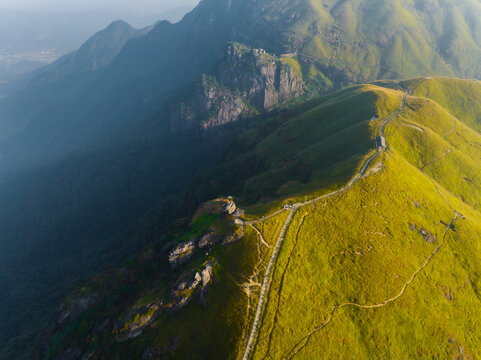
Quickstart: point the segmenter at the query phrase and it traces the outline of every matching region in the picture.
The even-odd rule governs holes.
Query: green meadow
[[[96,277],[72,292],[71,300],[92,293],[100,294],[102,301],[49,340],[49,355],[59,354],[69,346],[88,346],[100,360],[114,356],[139,358],[152,345],[170,359],[242,359],[251,333],[268,264],[274,262],[249,359],[475,359],[481,356],[481,153],[481,135],[478,131],[481,84],[475,81],[420,78],[402,82],[385,82],[353,87],[294,106],[256,125],[238,136],[235,148],[220,165],[202,178],[207,187],[228,183],[237,205],[247,210],[244,239],[225,246],[216,244],[207,252],[199,251],[187,265],[177,270],[170,269],[167,263],[148,254],[162,253],[162,243],[131,259],[126,266],[127,271],[112,271]],[[163,313],[135,339],[122,343],[115,342],[110,328],[91,336],[102,319],[120,319],[131,309],[169,299],[169,291],[180,277],[192,277],[208,261],[215,261],[213,281],[202,296],[195,295],[189,304],[175,313]],[[289,211],[277,212],[286,204],[301,203],[343,188],[361,169],[365,161],[375,153],[375,141],[381,125],[399,109],[407,88],[413,90],[401,112],[389,122],[385,130],[387,149],[379,153],[362,178],[348,189],[296,209],[278,253],[273,252],[281,230],[288,219]],[[209,228],[225,232],[231,231],[233,223],[216,215],[194,216],[187,229],[178,228],[166,236],[176,243],[197,237]]]

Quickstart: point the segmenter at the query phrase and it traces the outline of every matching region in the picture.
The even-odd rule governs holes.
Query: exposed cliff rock
[[[57,307],[57,324],[60,325],[67,321],[72,321],[80,315],[96,304],[98,300],[98,296],[95,294],[90,294],[75,299],[71,299],[66,302],[64,302]]]
[[[170,129],[174,132],[199,129],[208,129],[232,122],[256,113],[261,113],[271,110],[274,106],[297,97],[303,92],[303,83],[301,78],[290,65],[285,64],[278,58],[260,49],[253,49],[238,43],[228,43],[224,49],[224,56],[213,75],[203,75],[199,81],[193,86],[193,91],[183,100],[172,105],[170,111]]]
[[[161,305],[155,302],[154,304],[147,306],[142,307],[131,311],[116,323],[114,330],[114,334],[116,334],[116,341],[123,342],[134,338],[140,335],[146,327],[148,327],[155,319],[159,314],[161,310]]]
[[[225,214],[230,215],[234,214],[237,209],[236,204],[235,205],[234,201],[230,201],[224,206],[223,211]]]
[[[220,240],[220,236],[214,231],[209,230],[198,238],[198,245],[199,249],[203,249],[211,247]]]
[[[219,67],[217,74],[218,81],[225,86],[236,89],[239,93],[260,111],[265,111],[270,109],[277,104],[296,97],[301,93],[303,88],[302,79],[295,74],[291,66],[285,64],[279,59],[273,55],[267,53],[262,49],[253,49],[238,43],[230,43],[225,46],[225,56]]]
[[[231,196],[223,198],[220,198],[203,203],[196,212],[193,217],[194,220],[203,215],[212,215],[222,213],[224,209],[228,206],[233,206],[228,204],[233,204],[237,208],[233,198]],[[242,211],[240,208],[236,210]]]
[[[244,114],[248,113],[249,110],[242,98],[236,95],[230,90],[218,84],[215,78],[211,76],[204,75],[194,87],[194,95],[186,102],[174,105],[171,111],[170,120],[170,129],[175,132],[187,130],[192,130],[200,128],[212,128],[238,119]]]
[[[182,243],[175,247],[169,254],[169,262],[173,268],[188,261],[192,256],[196,246],[195,239],[187,242]]]

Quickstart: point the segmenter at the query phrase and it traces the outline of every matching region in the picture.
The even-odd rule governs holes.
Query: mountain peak
[[[128,22],[119,19],[114,21],[110,24],[105,29],[104,31],[123,30],[125,31],[130,30],[134,30],[134,29]]]
[[[116,20],[104,29],[98,32],[89,39],[81,46],[79,50],[71,55],[64,64],[68,64],[69,72],[72,66],[78,70],[83,71],[95,71],[111,63],[126,43],[133,38],[144,35],[151,29],[147,28],[138,30],[133,28],[130,24],[122,20]]]

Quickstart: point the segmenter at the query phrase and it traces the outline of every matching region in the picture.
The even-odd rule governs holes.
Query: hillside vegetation
[[[481,307],[479,291],[480,225],[478,178],[480,171],[479,134],[464,124],[480,113],[481,108],[471,107],[477,114],[458,112],[459,120],[429,98],[408,97],[405,110],[387,126],[386,135],[389,148],[373,167],[378,172],[372,172],[349,191],[298,210],[290,226],[277,261],[270,291],[271,297],[264,310],[262,325],[259,329],[252,358],[331,358],[333,354],[345,358],[479,358],[481,345],[479,314]],[[450,89],[462,88],[467,97],[458,96],[461,102],[470,101],[469,89],[480,90],[480,85],[472,82],[443,79],[417,80],[406,83],[417,86],[416,94],[424,88],[438,88],[439,93],[448,93]],[[457,96],[451,95],[450,106],[459,110],[463,106],[454,100]]]
[[[406,1],[398,0],[389,1],[331,0],[299,0],[295,1],[264,1],[259,4],[258,15],[267,23],[280,29],[287,24],[288,29],[282,29],[288,42],[284,52],[293,54],[304,64],[306,72],[315,78],[326,76],[333,82],[346,81],[362,82],[382,78],[405,78],[410,76],[434,74],[443,75],[457,75],[463,77],[480,78],[481,40],[480,36],[481,4],[476,0],[461,1],[415,0]],[[290,16],[293,10],[296,16]],[[279,8],[284,10],[280,15]]]
[[[481,214],[479,210],[480,134],[467,125],[476,116],[471,113],[453,113],[432,98],[417,95],[423,88],[440,87],[479,91],[480,84],[469,81],[423,78],[406,82],[356,87],[300,105],[240,135],[236,143],[244,144],[249,160],[260,164],[246,177],[233,182],[237,201],[248,206],[246,215],[237,215],[236,225],[246,233],[241,240],[213,247],[179,268],[170,269],[165,266],[166,252],[157,247],[134,258],[120,276],[130,277],[128,289],[114,281],[98,277],[71,294],[69,301],[101,292],[101,300],[74,321],[59,325],[45,343],[51,355],[76,350],[100,359],[112,357],[154,359],[161,355],[167,358],[243,358],[246,354],[253,359],[332,358],[333,354],[345,358],[459,358],[472,359],[480,356],[481,272]],[[103,319],[121,319],[133,309],[167,299],[172,282],[205,266],[207,260],[215,262],[211,283],[182,308],[161,315],[132,340],[116,342],[116,333],[109,324],[99,334],[98,329]],[[199,236],[207,228],[228,229],[233,219],[198,221],[200,214],[212,205],[202,206],[184,236],[180,226],[170,234],[171,246]],[[386,118],[391,119],[385,130],[388,149],[379,152],[361,178],[348,187],[343,188],[374,152],[374,140]],[[289,157],[284,151],[287,143],[307,165],[301,168],[305,177],[296,179],[297,171],[288,171]],[[233,178],[232,168],[226,165],[216,169],[216,176]],[[235,167],[248,161],[231,153],[223,161],[234,161]],[[450,109],[463,109],[451,95]],[[295,208],[276,211],[282,205],[295,203]],[[354,142],[359,146],[351,152],[342,150]],[[264,176],[271,168],[279,171],[278,176]],[[201,179],[212,187],[212,173]],[[329,140],[333,137],[342,144],[335,148]],[[402,87],[411,94],[403,101]],[[301,204],[324,194],[315,201]]]
[[[114,23],[87,41],[79,50],[9,86],[9,94],[0,100],[0,285],[5,295],[0,297],[0,359],[30,359],[30,350],[37,346],[39,354],[62,355],[71,342],[74,359],[77,350],[87,357],[110,358],[108,348],[136,357],[145,343],[158,344],[170,336],[168,331],[142,343],[143,333],[128,343],[114,346],[124,330],[160,323],[146,320],[165,307],[155,300],[166,300],[157,293],[148,295],[154,300],[130,319],[130,309],[149,285],[137,277],[150,279],[160,294],[171,289],[180,268],[163,267],[144,274],[141,261],[134,264],[126,297],[119,289],[125,283],[113,281],[113,289],[100,282],[99,287],[120,295],[115,305],[97,300],[105,296],[81,298],[80,304],[91,304],[92,322],[54,327],[40,344],[30,341],[51,316],[63,295],[88,276],[125,265],[126,261],[154,243],[163,261],[179,240],[189,249],[193,243],[210,240],[189,226],[197,208],[206,201],[231,195],[247,212],[211,226],[226,231],[233,221],[261,219],[287,206],[343,189],[355,176],[377,165],[383,153],[374,146],[384,124],[389,150],[444,189],[474,209],[479,205],[479,85],[476,81],[452,80],[448,77],[481,78],[480,0],[203,0],[179,22],[160,21],[151,28],[136,31],[122,21]],[[247,335],[249,326],[237,314],[209,338],[194,333],[200,355],[216,338],[225,340],[217,355],[242,353],[238,334]],[[195,264],[183,264],[192,274],[216,272],[216,265],[224,266],[238,285],[238,275],[252,277],[218,255]],[[167,349],[186,349],[186,343],[175,335],[164,344]],[[195,298],[183,309],[198,305],[200,286],[195,277]],[[282,251],[277,235],[263,241]],[[275,268],[277,251],[270,247],[271,256],[264,259]],[[232,308],[245,305],[234,290]],[[259,287],[253,286],[251,306],[255,308]],[[99,341],[94,329],[106,330],[109,335]],[[255,239],[260,234],[246,225],[247,236]],[[205,288],[223,287],[224,282],[215,280]],[[157,283],[152,274],[166,271],[166,275]],[[113,317],[127,318],[123,324],[114,324]],[[99,326],[108,318],[109,327]],[[190,336],[185,327],[181,337]],[[412,96],[404,99],[406,89]],[[281,214],[288,217],[291,208]]]

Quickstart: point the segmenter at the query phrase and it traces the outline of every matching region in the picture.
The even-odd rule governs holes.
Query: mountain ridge
[[[77,65],[75,55],[65,67],[55,65],[16,94],[2,100],[0,108],[3,129],[13,126],[0,143],[0,249],[0,281],[8,296],[2,297],[0,335],[6,342],[0,357],[28,358],[32,343],[73,281],[89,285],[76,288],[63,313],[72,303],[88,309],[70,322],[55,325],[37,348],[38,357],[90,355],[93,346],[98,356],[154,359],[159,356],[208,357],[211,351],[220,359],[238,356],[253,316],[245,306],[256,304],[264,259],[268,259],[286,219],[276,210],[342,188],[374,152],[380,122],[399,108],[407,87],[414,91],[402,113],[386,128],[387,149],[353,191],[297,215],[289,227],[283,247],[292,250],[279,252],[279,270],[271,277],[279,299],[264,306],[267,328],[260,328],[255,359],[264,350],[283,357],[294,340],[304,338],[305,322],[294,327],[276,312],[296,314],[297,320],[333,309],[334,302],[318,308],[308,306],[324,289],[333,289],[321,299],[362,304],[374,303],[368,294],[388,300],[401,282],[439,240],[453,216],[435,187],[469,219],[455,224],[460,233],[449,232],[446,243],[475,270],[477,242],[462,240],[478,236],[479,174],[479,82],[435,77],[439,75],[478,77],[479,39],[479,0],[433,0],[385,1],[337,0],[204,0],[178,24],[163,21],[141,36],[122,24],[84,46]],[[194,214],[203,202],[221,197],[230,204],[229,193],[246,212],[226,215],[221,210],[199,219]],[[458,277],[469,277],[465,297],[475,304],[478,279],[447,256]],[[404,254],[408,268],[395,279],[383,278],[390,291],[377,286],[371,273],[391,274],[390,266],[400,266]],[[346,326],[378,334],[368,325],[369,319],[342,309]],[[450,342],[475,352],[477,341],[464,338],[463,324],[452,321],[454,335]],[[371,350],[389,356],[410,352],[411,337],[402,333],[409,341],[399,341],[390,353],[365,340]],[[447,297],[458,299],[458,284],[449,276],[435,278]],[[172,271],[167,258],[193,249],[191,261]],[[337,327],[359,356],[367,356],[354,333]],[[371,263],[369,237],[361,231],[387,239],[385,245],[377,245],[377,256]],[[225,47],[234,45],[248,60],[226,61]],[[446,333],[432,315],[422,334]],[[186,298],[189,303],[179,312],[156,314],[171,305]],[[436,293],[423,283],[442,313],[444,293]],[[300,269],[299,284],[292,281],[284,267]],[[114,340],[125,331],[134,334],[139,336],[127,343]],[[281,287],[303,306],[291,308]],[[238,238],[239,222],[246,220],[244,240]],[[364,284],[359,274],[367,275],[366,288],[354,289],[354,284]],[[189,325],[198,319],[207,335]],[[400,189],[410,201],[399,199],[393,189]],[[247,222],[264,216],[254,229]],[[435,357],[432,347],[416,346]],[[414,178],[419,189],[410,184],[404,173]],[[323,344],[337,348],[320,333]],[[80,280],[99,273],[91,283]],[[467,321],[461,312],[447,312]],[[283,341],[282,331],[294,334]],[[427,337],[427,344],[443,345]],[[403,314],[392,321],[407,321]],[[364,229],[363,218],[373,229]],[[310,323],[323,324],[311,316]]]
[[[61,94],[70,93],[68,101],[72,103],[81,101],[82,105],[73,111],[52,106],[46,107],[34,101],[29,107],[45,109],[39,115],[26,117],[25,122],[40,123],[34,119],[48,116],[58,122],[67,117],[87,128],[98,113],[103,114],[102,122],[105,128],[113,127],[126,128],[130,118],[146,112],[141,110],[149,107],[159,112],[159,104],[169,100],[170,92],[194,80],[203,73],[209,73],[222,56],[221,47],[228,41],[238,41],[254,48],[261,48],[277,56],[288,54],[300,65],[304,82],[319,92],[331,91],[352,83],[372,81],[381,78],[395,79],[423,75],[438,75],[479,77],[479,69],[472,67],[481,57],[480,41],[475,35],[480,22],[478,16],[479,1],[473,0],[461,3],[453,0],[443,8],[438,5],[422,6],[423,2],[404,3],[400,2],[368,4],[354,1],[329,1],[291,0],[280,3],[269,1],[255,2],[208,0],[202,2],[179,23],[160,22],[146,35],[128,42],[105,70],[99,75],[63,90]],[[80,136],[78,141],[49,151],[54,154],[80,146],[92,137],[91,133]],[[5,115],[7,119],[13,116],[21,119],[25,100],[32,96],[21,92],[22,101]],[[447,20],[454,16],[461,17],[453,31],[456,36],[448,38],[442,36],[454,26]],[[469,50],[464,60],[457,58],[458,50],[467,46]],[[114,103],[124,103],[122,111],[115,111]],[[46,93],[41,86],[34,91]],[[9,142],[9,147],[15,146],[17,140]],[[370,13],[373,18],[366,18]]]
[[[480,311],[476,255],[462,257],[470,266],[461,265],[444,247],[464,256],[480,246],[476,240],[469,242],[462,239],[470,233],[473,240],[481,231],[477,192],[470,199],[465,194],[473,191],[480,180],[471,177],[469,182],[463,180],[464,172],[448,178],[443,161],[452,164],[463,160],[466,146],[473,150],[469,157],[476,160],[479,152],[475,144],[481,136],[461,124],[466,116],[458,112],[459,122],[456,132],[447,133],[452,126],[452,115],[434,102],[414,94],[429,86],[455,86],[481,92],[481,85],[474,81],[421,78],[388,84],[395,89],[371,85],[357,87],[324,97],[309,105],[299,105],[298,113],[277,122],[277,130],[267,134],[263,141],[272,144],[265,149],[276,156],[276,148],[270,140],[286,146],[282,133],[292,133],[285,123],[296,122],[313,132],[326,130],[320,114],[331,115],[323,120],[335,128],[341,119],[344,138],[351,125],[346,119],[367,127],[367,134],[354,130],[345,143],[354,139],[366,141],[366,147],[360,150],[356,162],[340,180],[330,168],[330,186],[309,183],[315,179],[304,180],[305,184],[284,193],[273,193],[270,199],[260,197],[250,201],[250,194],[237,191],[236,204],[231,210],[232,198],[216,199],[223,204],[216,207],[208,202],[200,208],[186,227],[176,228],[170,235],[170,246],[161,248],[161,243],[140,253],[125,269],[109,273],[115,281],[136,283],[140,275],[146,283],[129,289],[130,300],[124,299],[110,314],[101,303],[92,303],[71,325],[98,329],[98,323],[115,324],[111,319],[131,319],[125,331],[140,331],[129,342],[115,340],[111,331],[96,332],[95,341],[78,342],[81,338],[67,333],[63,350],[81,356],[85,351],[98,355],[138,356],[145,359],[185,357],[202,358],[207,354],[219,358],[242,359],[254,321],[254,312],[261,296],[260,283],[271,284],[261,308],[264,314],[254,337],[251,358],[266,356],[311,358],[326,343],[334,345],[329,336],[323,337],[324,327],[337,329],[335,335],[348,338],[351,346],[336,343],[336,354],[354,353],[361,358],[395,357],[422,350],[424,354],[449,354],[454,343],[470,356],[476,356],[480,336],[466,338],[464,320],[474,328],[480,325],[467,319]],[[429,322],[412,325],[438,330],[421,332],[423,339],[418,341],[411,336],[409,327],[389,327],[387,322],[408,317],[426,316],[416,312],[416,306],[444,309],[445,319],[441,320],[433,313],[428,313]],[[374,315],[388,332],[404,334],[393,346],[366,336],[360,339],[344,323],[363,328],[369,335],[380,331],[368,319]],[[77,287],[65,301],[69,304],[102,291],[107,273]],[[184,292],[176,290],[184,278],[205,270],[210,261],[214,264],[209,280],[202,289]],[[175,311],[143,310],[157,303],[168,305],[171,294],[181,294],[189,300]],[[243,238],[234,242],[223,241],[227,225],[243,229]],[[445,150],[440,146],[434,146],[425,140],[442,138],[454,149],[444,158],[436,158]],[[368,104],[366,114],[352,109],[351,118],[337,114],[353,103]],[[375,150],[374,139],[384,125],[388,148]],[[186,260],[169,270],[169,259],[177,251],[185,253]],[[57,324],[53,339],[62,338],[69,324]],[[445,274],[444,264],[438,263],[440,256],[456,276]],[[279,307],[284,314],[303,312],[304,316],[278,316]],[[306,315],[316,323],[315,330],[303,320]],[[326,296],[314,302],[316,291],[322,291]],[[360,224],[354,228],[344,226],[347,220]],[[310,141],[300,136],[311,155]],[[218,209],[230,209],[228,214],[217,216]],[[318,166],[329,163],[329,159],[321,156]],[[466,315],[462,309],[469,303],[474,304]],[[201,217],[205,211],[211,211],[209,221]],[[202,242],[209,237],[207,255]],[[107,296],[123,296],[110,289]],[[461,304],[460,310],[443,304]],[[220,339],[229,346],[216,347]],[[245,206],[246,211],[236,211],[236,206]],[[222,170],[232,179],[228,166]],[[328,315],[319,319],[317,310]],[[325,133],[324,142],[329,143],[330,135]],[[415,155],[428,159],[419,163]],[[285,331],[295,334],[286,340]],[[251,129],[241,137],[253,136]],[[240,179],[242,186],[247,187],[248,181]],[[201,334],[198,327],[210,329]],[[258,133],[262,134],[263,124],[259,124]],[[479,161],[468,166],[481,167]],[[398,206],[403,209],[402,214],[396,213]],[[276,245],[283,236],[284,245]],[[424,291],[411,292],[420,286]],[[356,306],[366,315],[359,315]],[[404,196],[394,196],[399,190]],[[211,312],[222,314],[220,319]],[[312,127],[317,121],[319,130]],[[328,359],[331,352],[323,352]],[[313,237],[319,241],[307,241]]]

